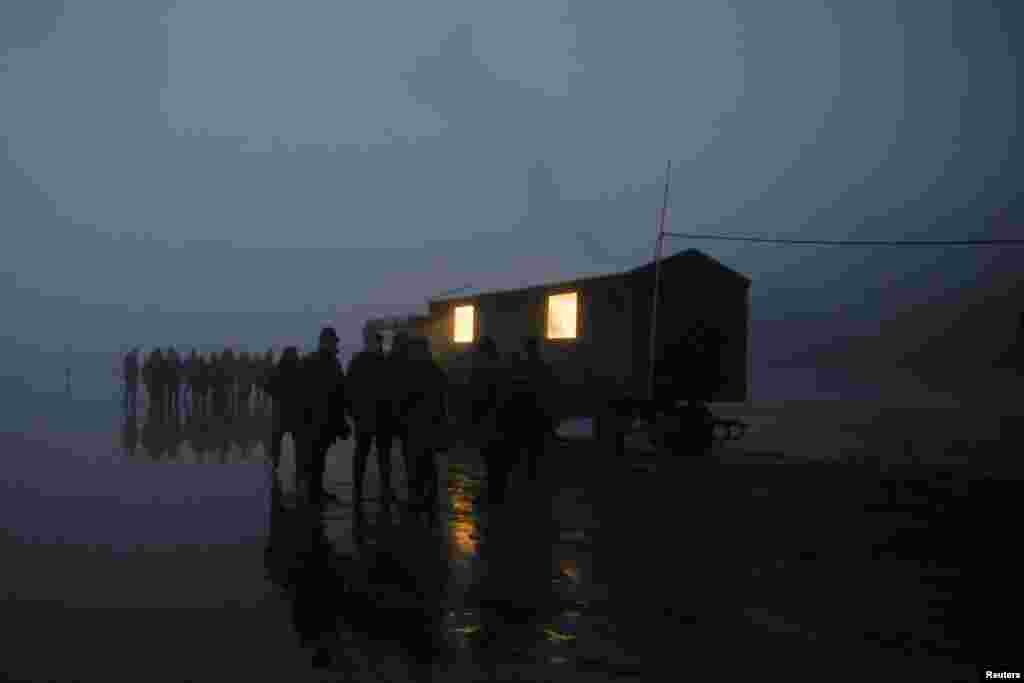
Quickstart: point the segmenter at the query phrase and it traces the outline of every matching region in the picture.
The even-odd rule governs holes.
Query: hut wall
[[[535,336],[541,340],[541,353],[559,379],[561,398],[566,414],[586,414],[610,391],[629,391],[646,396],[654,264],[627,273],[545,287],[495,293],[431,303],[429,320],[423,328],[439,361],[448,370],[453,383],[460,384],[468,380],[473,345],[453,343],[453,307],[467,303],[476,305],[476,339],[488,334],[494,338],[502,355],[519,354],[525,336]],[[714,401],[745,401],[749,393],[749,282],[708,258],[684,253],[662,261],[658,326],[658,353],[683,337],[697,318],[722,330],[727,340],[722,352],[722,371],[728,380]],[[579,334],[576,340],[546,340],[547,296],[564,291],[580,292]]]
[[[748,379],[747,357],[749,308],[748,283],[726,272],[690,259],[663,262],[659,292],[656,350],[656,358],[661,356],[669,346],[683,338],[691,326],[699,319],[719,329],[727,338],[722,351],[722,371],[727,379],[721,391],[712,399],[718,401],[742,401],[747,399]],[[653,295],[654,267],[640,270],[633,275],[632,294],[634,309],[634,391],[646,394],[649,365],[649,341]]]

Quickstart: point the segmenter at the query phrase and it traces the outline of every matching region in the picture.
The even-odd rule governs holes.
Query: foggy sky
[[[133,345],[245,343],[257,348],[315,337],[316,326],[329,319],[352,344],[366,316],[423,310],[426,296],[467,284],[493,289],[630,268],[651,258],[666,159],[673,160],[672,231],[821,239],[949,239],[1022,237],[1017,53],[1023,21],[1015,3],[890,0],[849,3],[756,0],[616,3],[534,1],[513,3],[387,1],[351,3],[202,0],[67,3],[37,0],[0,4],[0,241],[0,300],[6,313],[2,341],[10,348],[113,350]],[[755,321],[840,315],[844,335],[871,336],[886,321],[1018,269],[1024,250],[862,250],[671,240],[669,251],[695,246],[754,279]],[[800,343],[781,333],[757,348],[778,347]],[[823,323],[809,333],[825,342],[837,327]],[[219,313],[246,316],[244,331]]]

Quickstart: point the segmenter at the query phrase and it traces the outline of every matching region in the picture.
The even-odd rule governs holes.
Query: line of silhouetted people
[[[512,361],[500,359],[494,340],[484,337],[475,356],[469,386],[472,409],[469,422],[456,420],[458,411],[453,409],[453,386],[446,374],[433,359],[427,339],[398,333],[390,352],[383,352],[380,335],[370,335],[365,341],[366,348],[353,356],[345,373],[337,360],[337,336],[331,328],[324,328],[316,352],[303,359],[295,347],[287,348],[265,385],[275,404],[271,459],[276,467],[284,434],[290,434],[303,455],[297,484],[313,502],[321,499],[326,452],[334,441],[354,436],[353,481],[355,502],[362,501],[367,459],[376,454],[384,500],[394,500],[391,453],[397,443],[410,486],[410,497],[428,511],[436,511],[437,479],[437,454],[460,441],[477,441],[487,463],[490,501],[500,503],[509,470],[525,448],[530,476],[535,476],[545,437],[551,428],[550,412],[543,407],[549,403],[553,382],[534,339],[525,344],[525,357]]]
[[[142,362],[139,349],[135,348],[125,356],[123,364],[124,392],[125,407],[133,414],[139,402],[138,391],[141,380],[149,400],[149,414],[152,419],[169,420],[191,417],[215,416],[228,419],[268,408],[268,396],[262,388],[266,377],[274,365],[273,352],[269,351],[263,356],[226,348],[218,353],[200,354],[194,348],[189,356],[181,356],[173,347],[154,349]]]
[[[424,510],[437,513],[437,454],[461,442],[478,446],[487,468],[487,500],[501,503],[511,470],[523,460],[530,478],[535,479],[547,436],[553,432],[553,398],[557,384],[540,354],[538,339],[525,339],[521,354],[501,356],[492,337],[482,337],[474,354],[468,386],[457,390],[432,356],[428,340],[399,332],[389,352],[383,352],[381,336],[372,333],[364,340],[365,349],[353,355],[346,373],[338,359],[339,339],[333,327],[322,328],[315,351],[303,356],[295,346],[286,347],[275,364],[271,351],[263,357],[229,349],[207,356],[194,352],[183,360],[173,348],[154,350],[142,364],[136,348],[124,360],[125,402],[133,416],[140,377],[148,393],[151,420],[176,422],[181,414],[227,418],[247,415],[252,408],[268,407],[273,417],[268,455],[275,470],[280,462],[283,437],[291,434],[296,452],[296,486],[303,498],[316,505],[324,501],[323,478],[328,450],[336,441],[354,438],[353,478],[355,503],[362,502],[367,459],[375,453],[385,501],[394,501],[391,453],[398,444],[409,487],[409,499]],[[469,410],[452,409],[468,397]]]

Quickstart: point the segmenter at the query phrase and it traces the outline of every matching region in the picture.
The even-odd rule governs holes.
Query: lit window
[[[575,339],[577,334],[578,296],[577,291],[548,296],[547,339]]]
[[[454,313],[454,342],[459,343],[472,343],[474,340],[474,307],[471,305],[455,306]]]

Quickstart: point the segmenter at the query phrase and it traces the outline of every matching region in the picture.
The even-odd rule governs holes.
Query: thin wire
[[[844,241],[780,239],[697,234],[665,232],[664,236],[703,239],[739,241],[767,243],[840,246],[1024,246],[1024,239],[1016,240],[1000,240],[996,239],[982,240],[936,241]]]

